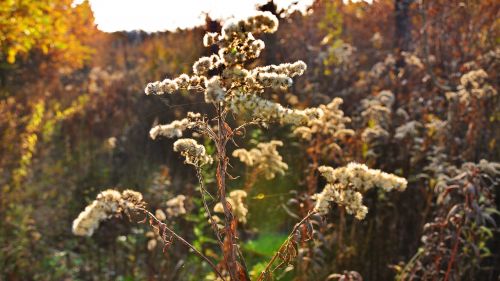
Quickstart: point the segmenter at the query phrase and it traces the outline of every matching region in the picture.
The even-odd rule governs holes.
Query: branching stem
[[[138,210],[143,212],[152,219],[159,225],[164,229],[167,231],[175,238],[189,248],[198,256],[207,262],[212,268],[217,275],[223,280],[224,280],[224,278],[220,271],[218,270],[216,266],[209,258],[204,255],[199,251],[191,244],[177,234],[164,223],[157,219],[156,216],[146,209],[142,208],[140,208],[136,210]]]
[[[281,251],[285,248],[293,237],[294,234],[303,223],[316,213],[315,211],[311,211],[298,223],[296,224],[285,241],[282,244],[278,250],[271,259],[259,276],[257,280],[258,281],[263,281],[265,276],[269,271],[271,267],[279,256],[280,256]]]

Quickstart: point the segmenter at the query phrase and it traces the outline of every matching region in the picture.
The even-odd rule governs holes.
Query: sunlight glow
[[[188,28],[200,25],[204,23],[204,14],[207,13],[214,19],[225,19],[233,17],[244,17],[252,14],[256,11],[255,4],[264,4],[268,0],[182,0],[180,1],[166,0],[89,0],[99,29],[106,32],[139,30],[139,29],[150,32]],[[294,2],[298,2],[297,9],[303,10],[307,7],[312,4],[313,0],[279,0],[274,2],[281,8],[290,6]],[[83,0],[76,0],[75,4],[81,3]]]

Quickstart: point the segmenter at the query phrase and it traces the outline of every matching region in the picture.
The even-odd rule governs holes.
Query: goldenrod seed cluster
[[[363,219],[366,215],[368,211],[367,207],[362,204],[362,194],[371,188],[378,187],[382,188],[386,191],[390,191],[394,189],[398,191],[402,191],[406,189],[407,183],[406,179],[390,174],[381,171],[377,169],[369,169],[365,164],[349,163],[346,167],[334,168],[326,166],[322,166],[318,168],[323,177],[325,177],[328,183],[322,192],[315,195],[316,204],[315,209],[320,215],[325,215],[329,212],[330,206],[330,202],[334,202],[344,207],[349,214],[353,214],[358,219]]]
[[[151,138],[155,139],[159,136],[164,136],[169,138],[178,137],[182,137],[182,134],[185,129],[187,129],[190,124],[190,121],[186,118],[179,120],[175,120],[172,122],[168,124],[164,125],[158,125],[152,128],[149,133]]]
[[[186,198],[184,195],[180,195],[168,200],[166,203],[167,206],[166,210],[168,217],[177,217],[187,213],[185,207],[184,202]]]
[[[195,123],[201,119],[201,114],[198,113],[188,112],[187,117],[180,120],[175,120],[168,124],[155,126],[151,129],[149,133],[151,138],[155,139],[159,136],[163,136],[169,138],[178,137],[182,137],[184,130],[192,128],[197,124]]]
[[[210,164],[214,162],[211,156],[206,154],[205,146],[198,144],[196,140],[188,138],[184,138],[176,141],[173,147],[174,151],[179,153],[186,158],[185,163],[190,164],[196,166],[202,166],[206,164]]]
[[[225,23],[222,28],[222,37],[228,41],[230,41],[236,38],[241,38],[242,35],[246,33],[252,33],[256,34],[261,33],[273,33],[277,31],[278,27],[278,19],[272,13],[268,12],[259,12],[253,16],[246,19],[238,20],[230,20]]]
[[[460,79],[460,84],[457,92],[450,92],[446,93],[446,97],[450,100],[458,99],[462,103],[467,105],[474,99],[478,99],[489,98],[497,95],[497,91],[494,87],[487,83],[488,74],[482,69],[471,71],[463,75]]]
[[[351,121],[349,117],[344,116],[344,112],[339,108],[343,101],[341,98],[334,98],[328,105],[320,105],[317,111],[318,115],[317,118],[309,118],[309,121],[303,126],[295,127],[294,134],[304,139],[309,140],[311,139],[313,135],[318,134],[336,139],[341,139],[345,136],[349,136],[354,134],[354,131],[346,128],[346,124]]]
[[[244,224],[247,222],[247,216],[248,210],[246,206],[243,201],[247,196],[247,193],[243,190],[235,190],[230,192],[228,197],[226,198],[228,203],[231,205],[232,212],[238,221]],[[223,205],[219,201],[214,207],[214,212],[219,213],[224,213]]]
[[[230,106],[232,111],[239,114],[250,113],[256,118],[259,118],[266,121],[276,121],[282,124],[301,125],[306,124],[310,119],[319,117],[319,111],[315,108],[309,108],[304,110],[285,108],[281,104],[264,99],[254,95],[241,95],[234,98]]]
[[[98,194],[97,198],[81,212],[77,218],[73,222],[72,230],[75,235],[82,236],[91,236],[98,227],[100,222],[120,213],[125,211],[129,211],[138,208],[143,207],[144,205],[142,194],[138,192],[130,190],[126,190],[121,193],[115,190],[109,189]]]
[[[272,14],[268,12],[260,12],[255,16],[240,20],[230,20],[225,23],[220,34],[211,32],[206,34],[203,39],[203,43],[206,47],[217,43],[220,52],[198,59],[193,66],[193,76],[183,74],[174,79],[168,79],[147,84],[145,90],[146,94],[154,94],[159,95],[167,93],[171,94],[180,89],[190,89],[203,91],[205,98],[205,102],[223,105],[224,109],[231,110],[234,114],[251,113],[254,118],[258,118],[264,121],[275,121],[285,124],[301,125],[307,123],[311,118],[315,118],[319,115],[318,108],[300,110],[286,108],[279,104],[265,99],[259,96],[267,88],[286,88],[292,86],[292,78],[303,74],[307,67],[303,61],[258,67],[251,69],[245,69],[245,62],[257,58],[265,46],[264,41],[254,38],[255,34],[275,32],[278,26],[278,19]],[[187,127],[188,122],[181,120],[181,123],[174,123],[167,127],[160,127],[151,131],[151,137],[159,135],[180,137],[182,129]],[[209,70],[219,70],[219,75],[209,77]]]
[[[284,144],[280,141],[273,140],[273,141],[266,143],[259,143],[256,148],[250,150],[242,149],[237,149],[233,151],[233,156],[239,158],[239,160],[247,165],[247,166],[252,167],[259,173],[263,174],[265,178],[269,180],[274,178],[278,174],[284,175],[286,170],[288,169],[288,165],[283,161],[282,157],[277,150],[277,146],[281,146]]]
[[[388,131],[391,122],[392,106],[395,99],[392,92],[385,90],[380,92],[375,96],[370,98],[364,99],[361,102],[363,109],[361,115],[367,127],[363,132],[361,137],[363,141],[369,144],[373,144],[376,142],[383,142],[390,136]]]

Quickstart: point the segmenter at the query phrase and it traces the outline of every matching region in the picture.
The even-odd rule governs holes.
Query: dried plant
[[[314,136],[332,137],[333,142],[329,142],[329,150],[340,151],[335,142],[354,132],[344,126],[350,121],[339,108],[342,100],[334,99],[329,105],[303,109],[291,109],[263,97],[265,89],[289,88],[292,84],[292,78],[303,74],[307,67],[303,61],[247,69],[248,64],[259,56],[265,45],[262,40],[255,39],[254,35],[275,32],[278,26],[278,19],[270,12],[261,12],[254,16],[243,20],[232,20],[225,23],[220,33],[207,33],[203,40],[204,46],[218,45],[219,53],[201,58],[193,64],[193,75],[183,74],[176,78],[150,83],[145,88],[146,95],[171,95],[182,89],[203,94],[206,104],[213,107],[213,115],[189,112],[186,118],[151,128],[150,137],[182,137],[189,131],[206,142],[211,141],[215,147],[215,155],[209,155],[204,145],[191,138],[183,138],[176,140],[172,149],[185,157],[185,163],[194,166],[200,185],[200,194],[204,209],[212,227],[223,257],[217,264],[167,226],[168,218],[182,210],[181,197],[170,199],[167,203],[167,216],[161,209],[154,214],[147,210],[143,202],[128,206],[124,209],[142,213],[154,230],[150,237],[164,242],[164,251],[176,240],[180,241],[211,266],[219,280],[250,280],[245,260],[238,244],[239,240],[238,223],[245,224],[248,210],[244,203],[246,192],[242,190],[228,190],[227,179],[234,178],[228,174],[229,159],[227,155],[228,144],[236,143],[235,137],[244,134],[246,127],[259,124],[286,124],[294,126],[294,132],[306,140]],[[295,226],[288,237],[263,270],[257,280],[271,280],[278,270],[292,266],[298,255],[299,246],[313,238],[313,217],[327,214],[330,202],[334,202],[362,220],[368,210],[362,203],[362,192],[376,186],[389,190],[393,188],[403,190],[406,186],[406,180],[359,164],[352,163],[347,166],[335,169],[324,166],[318,169],[327,178],[328,184],[323,192],[315,195],[316,205]],[[267,143],[261,143],[251,150],[237,149],[232,154],[267,179],[272,179],[277,174],[282,174],[288,167],[275,148],[284,144],[280,140]],[[215,177],[217,186],[216,203],[212,211],[222,214],[220,218],[213,215],[205,196],[213,196],[205,189],[202,169],[211,166],[215,161],[216,165]],[[391,96],[386,94],[379,94],[379,100],[385,106]],[[109,209],[114,212],[121,209],[112,205]],[[99,220],[109,217],[107,209],[105,215],[99,216]],[[118,201],[120,193],[112,191],[114,195]],[[101,202],[104,197],[99,194],[97,202]],[[128,203],[124,192],[121,196]],[[239,121],[242,125],[230,125]],[[150,242],[152,249],[155,242]]]
[[[444,170],[435,172],[437,179],[434,189],[437,196],[436,205],[431,221],[424,225],[424,234],[421,239],[422,244],[418,251],[399,273],[397,280],[455,280],[474,279],[480,269],[480,264],[482,260],[490,256],[490,251],[487,246],[488,241],[492,239],[496,228],[496,223],[492,216],[499,211],[495,210],[494,193],[494,188],[500,184],[500,164],[492,163],[482,159],[479,163],[465,163],[459,168],[452,165],[444,165]]]

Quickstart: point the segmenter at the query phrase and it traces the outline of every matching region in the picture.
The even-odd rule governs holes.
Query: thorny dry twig
[[[198,256],[207,262],[212,268],[217,275],[223,280],[225,279],[222,274],[218,269],[216,265],[207,257],[200,252],[191,244],[184,239],[167,226],[167,225],[156,218],[156,216],[146,209],[142,208],[138,208],[137,210],[142,212],[146,215],[145,219],[146,221],[148,216],[150,219],[150,223],[154,228],[153,223],[154,221],[159,229],[159,230],[163,230],[163,234],[167,231],[171,234],[172,237],[176,239],[189,248]],[[170,241],[163,241],[168,243]],[[162,235],[162,239],[163,237],[164,235]]]

